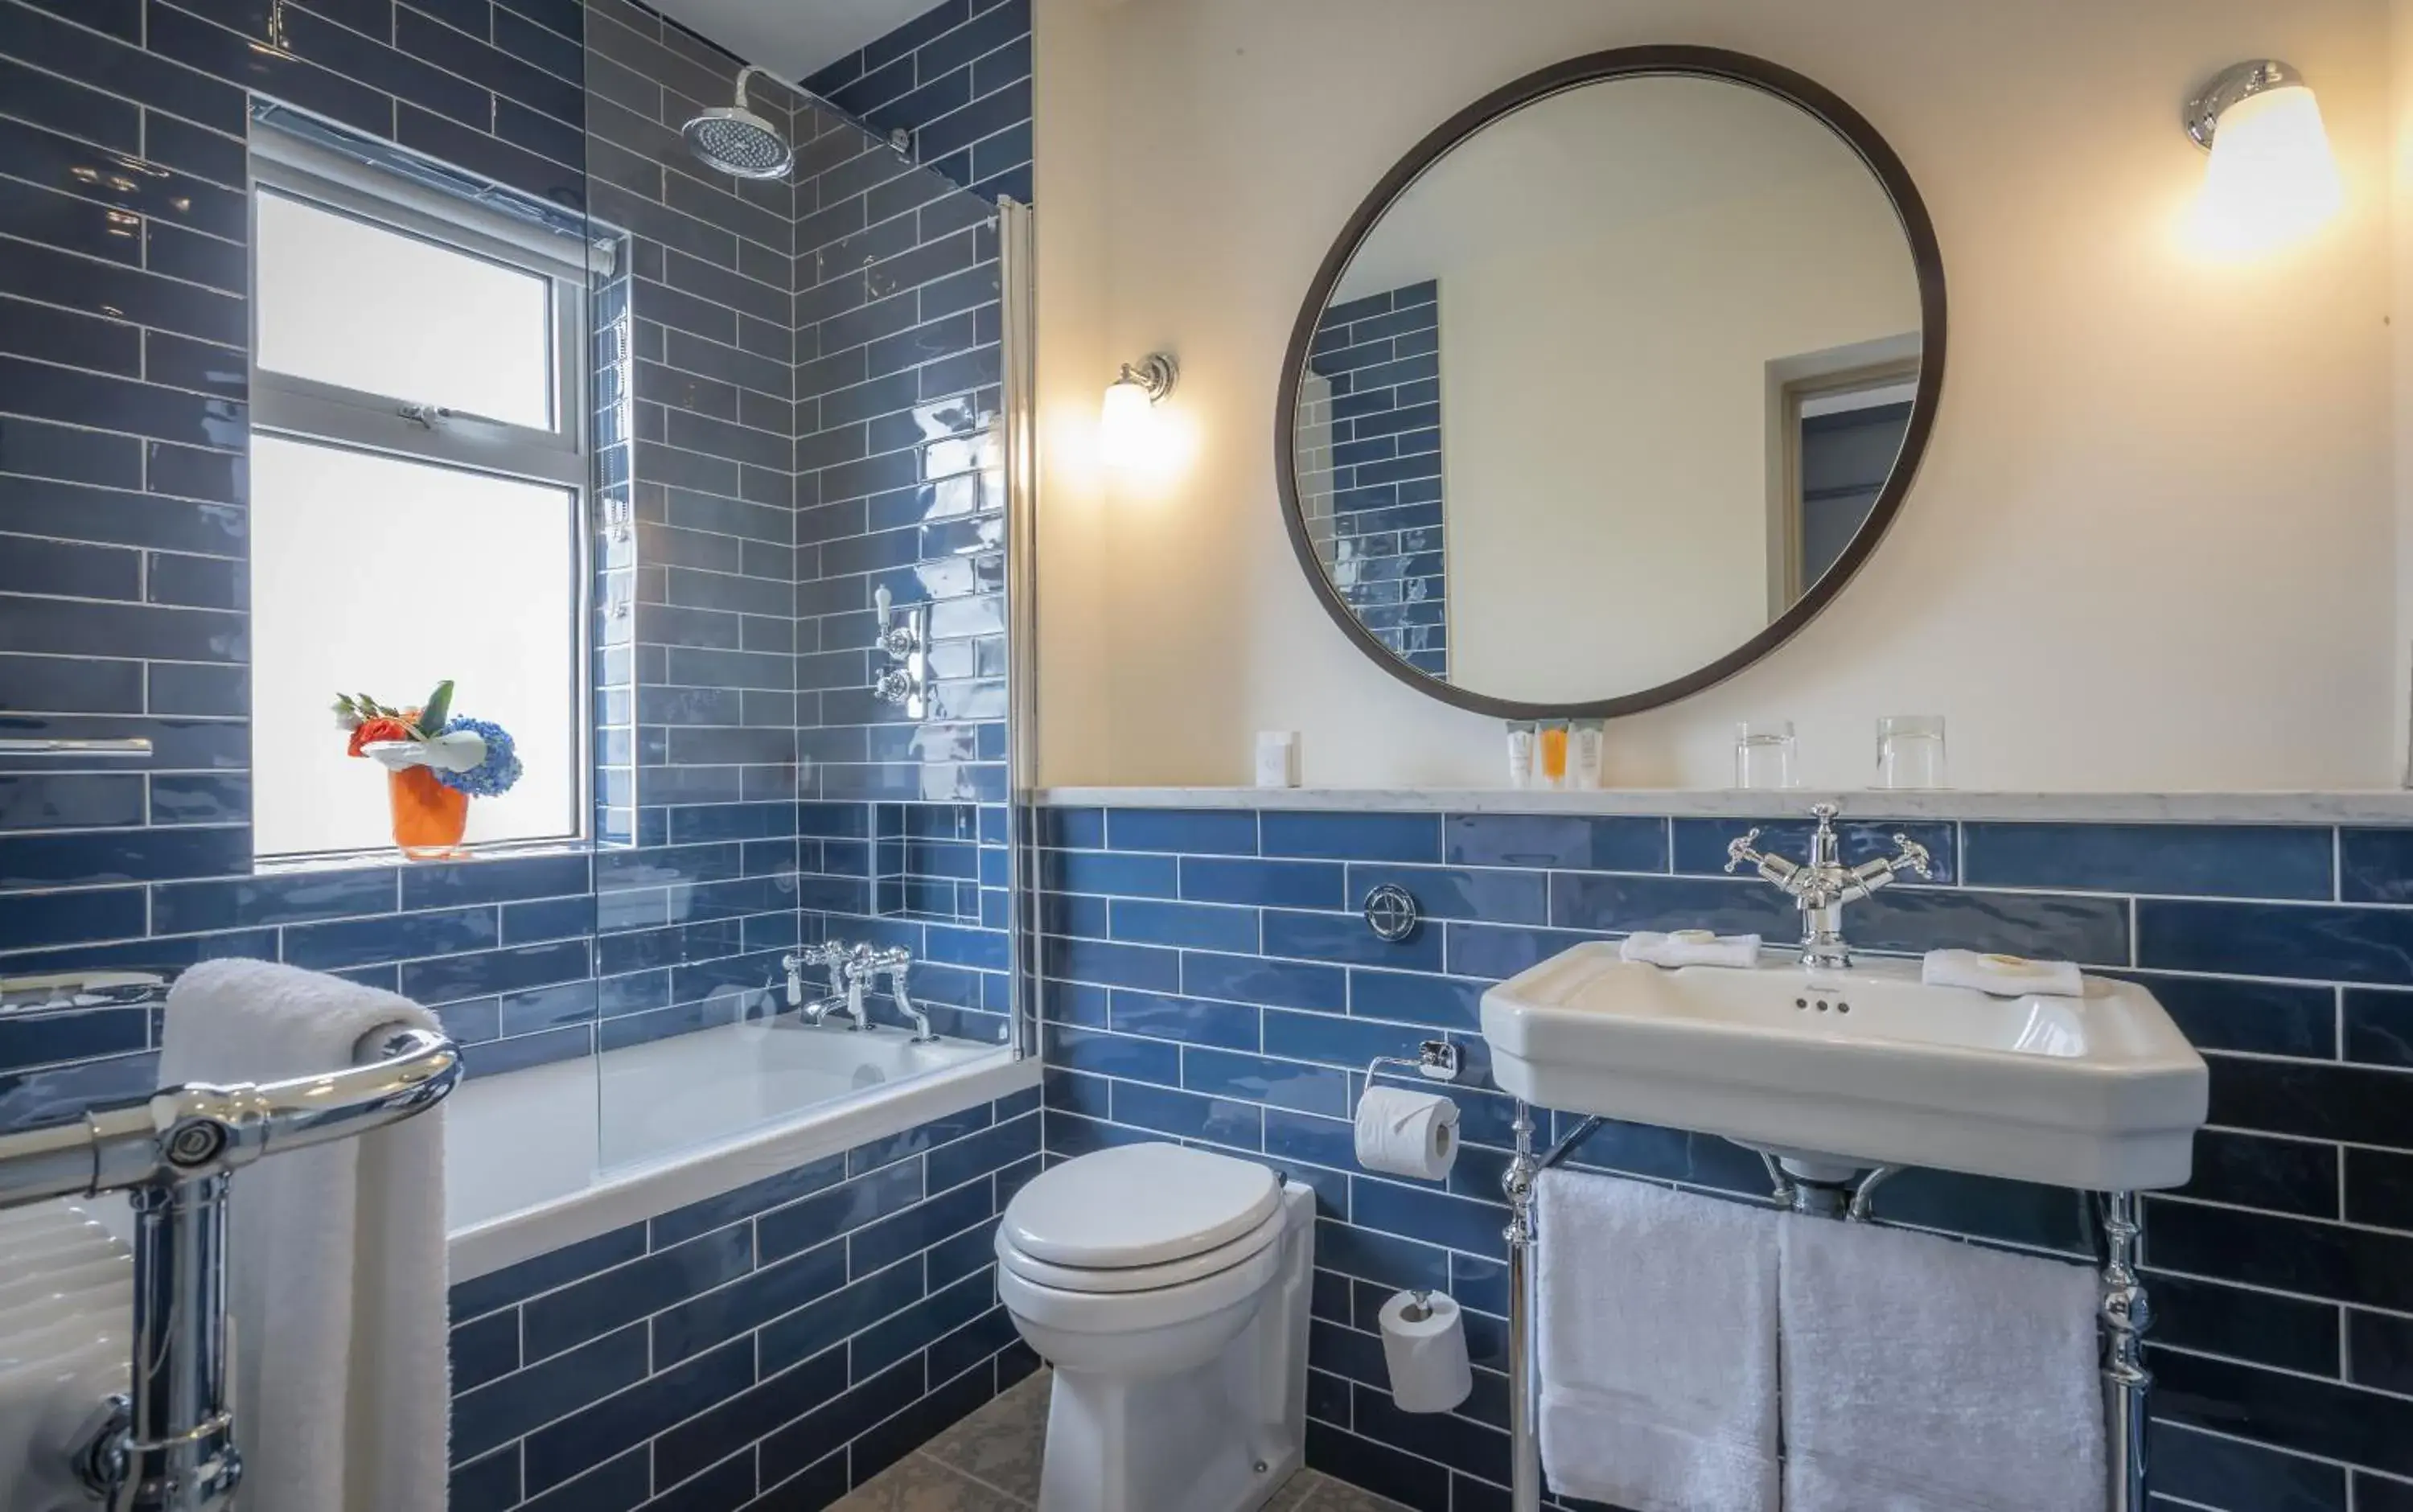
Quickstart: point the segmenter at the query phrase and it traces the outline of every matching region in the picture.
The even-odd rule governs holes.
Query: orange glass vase
[[[393,841],[408,856],[415,859],[440,858],[458,854],[466,829],[469,795],[438,781],[431,770],[422,765],[388,772]]]

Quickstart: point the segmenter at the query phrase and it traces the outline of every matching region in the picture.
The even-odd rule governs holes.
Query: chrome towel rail
[[[120,757],[147,757],[153,754],[153,743],[148,737],[34,737],[0,735],[0,756],[20,755],[81,755]]]
[[[242,1471],[227,1389],[226,1265],[229,1187],[234,1171],[263,1157],[366,1134],[419,1114],[449,1095],[462,1075],[459,1053],[452,1041],[433,1030],[397,1026],[364,1038],[349,1069],[264,1084],[190,1084],[162,1089],[146,1098],[91,1109],[76,1119],[0,1136],[0,1208],[65,1196],[128,1190],[136,1216],[134,1318],[130,1388],[76,1453],[77,1468],[108,1512],[229,1512]]]
[[[2146,1512],[2148,1399],[2152,1379],[2142,1361],[2141,1338],[2153,1320],[2149,1298],[2136,1270],[2139,1228],[2135,1193],[2100,1193],[2105,1243],[2098,1322],[2104,1337],[2103,1374],[2107,1420],[2108,1505],[2111,1512]],[[1538,1442],[1537,1309],[1533,1297],[1534,1189],[1541,1172],[1557,1165],[1605,1120],[1588,1117],[1544,1153],[1535,1152],[1533,1111],[1521,1100],[1515,1104],[1513,1158],[1501,1181],[1512,1213],[1505,1233],[1508,1267],[1511,1483],[1510,1512],[1539,1512],[1543,1484]],[[1854,1183],[1808,1182],[1785,1174],[1773,1157],[1762,1156],[1773,1184],[1771,1203],[1803,1216],[1855,1222],[1869,1221],[1876,1188],[1897,1172],[1895,1167],[1877,1165]]]

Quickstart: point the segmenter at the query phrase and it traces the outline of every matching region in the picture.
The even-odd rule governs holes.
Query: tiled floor
[[[1038,1495],[1050,1378],[1044,1370],[1020,1383],[838,1503],[830,1512],[1031,1512]],[[1266,1512],[1406,1512],[1398,1505],[1309,1471],[1301,1471],[1267,1505]]]

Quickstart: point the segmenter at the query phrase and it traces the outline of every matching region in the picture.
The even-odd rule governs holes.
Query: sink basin
[[[1621,960],[1616,945],[1587,941],[1487,991],[1480,1014],[1497,1084],[1518,1098],[1552,1108],[1722,1135],[1819,1168],[1911,1164],[2099,1191],[2154,1190],[2183,1185],[2190,1175],[2193,1134],[2207,1116],[2207,1068],[2150,992],[2132,983],[2087,976],[2082,997],[2006,996],[1921,985],[1917,961],[1869,960],[1843,971],[1812,970],[1770,952],[1754,970],[1694,966],[1671,970]]]

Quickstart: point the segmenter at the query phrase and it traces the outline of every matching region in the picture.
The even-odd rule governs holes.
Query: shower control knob
[[[910,672],[900,668],[894,668],[879,674],[871,686],[876,696],[885,703],[901,704],[912,698],[916,691],[915,680]]]

